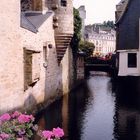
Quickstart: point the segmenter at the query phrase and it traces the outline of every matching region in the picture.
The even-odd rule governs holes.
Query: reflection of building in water
[[[50,105],[43,111],[38,114],[36,118],[37,118],[36,121],[39,127],[39,130],[52,130],[54,128],[58,127],[63,128],[65,135],[66,138],[68,135],[68,94],[67,94],[63,96],[64,97],[56,101]],[[35,140],[38,140],[38,136],[35,136]]]
[[[119,86],[117,86],[116,99],[116,112],[114,117],[115,119],[114,123],[115,123],[114,133],[114,137],[118,140],[140,140],[140,96],[139,83],[139,79],[138,79],[130,77],[129,78],[125,78],[121,79],[121,83],[119,80]]]
[[[81,140],[83,124],[84,118],[85,120],[84,112],[86,111],[87,107],[87,101],[88,101],[90,97],[87,85],[86,84],[82,84],[81,87],[74,90],[69,94],[64,95],[63,98],[60,99],[56,101],[47,107],[45,110],[38,114],[36,118],[37,118],[36,121],[40,129],[44,129],[51,130],[55,127],[59,127],[63,128],[65,134],[64,139],[67,140]],[[35,140],[37,140],[38,136]]]
[[[99,54],[106,55],[106,54],[114,52],[115,50],[116,39],[115,32],[113,29],[103,27],[98,24],[93,24],[95,25],[89,25],[85,27],[85,39],[90,42],[94,43],[95,47],[94,54]]]
[[[62,103],[63,101],[62,110],[62,127],[64,131],[65,135],[66,138],[68,135],[68,95],[67,93],[64,97],[63,95],[63,99]]]
[[[117,113],[118,113],[117,120],[118,118],[117,126],[118,124],[117,128],[118,126],[117,130],[118,129],[116,133],[119,140],[128,140],[126,139],[135,140],[140,140],[140,116],[139,112],[135,110],[131,110],[131,111],[124,108],[120,108],[122,109],[119,109]]]
[[[86,83],[80,85],[80,88],[75,89],[70,95],[69,98],[69,123],[68,127],[69,131],[69,140],[79,140],[83,139],[81,138],[83,134],[82,129],[83,131],[83,122],[85,118],[84,113],[85,112],[87,108],[86,109],[87,105],[87,102],[90,97],[89,92],[89,90],[86,84]]]

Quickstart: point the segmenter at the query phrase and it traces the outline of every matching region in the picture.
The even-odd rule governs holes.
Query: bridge
[[[110,65],[108,64],[85,64],[85,70],[88,71],[101,71],[108,72],[110,69]]]
[[[90,71],[100,71],[107,72],[113,75],[116,75],[117,71],[115,65],[116,61],[115,63],[114,59],[106,60],[102,60],[91,58],[90,57],[90,61],[86,61],[85,68],[85,73],[88,74],[89,74]]]

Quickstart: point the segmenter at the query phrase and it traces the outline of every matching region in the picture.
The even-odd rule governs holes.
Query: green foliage
[[[109,27],[113,29],[115,28],[114,21],[104,21],[102,25],[105,27]]]
[[[83,51],[84,53],[85,51],[86,56],[89,57],[92,55],[95,47],[96,46],[92,43],[87,41],[83,41],[81,40],[79,44],[79,49]]]
[[[81,34],[82,22],[80,17],[79,12],[78,10],[74,8],[73,10],[74,14],[74,33],[78,40],[80,40],[81,36]]]
[[[73,50],[76,54],[77,51],[79,42],[81,38],[81,34],[82,22],[80,17],[79,12],[77,9],[73,8],[74,20],[74,34],[72,40],[72,44]]]
[[[93,53],[93,51],[95,47],[93,43],[86,41],[82,41],[81,39],[81,35],[82,21],[80,17],[79,12],[78,10],[74,8],[73,10],[75,11],[73,11],[74,15],[74,29],[73,44],[71,44],[75,46],[77,51],[78,51],[78,48],[84,52],[85,52],[86,56],[88,57],[92,55]]]
[[[17,139],[24,140],[28,140],[32,139],[32,137],[35,131],[41,138],[41,140],[50,140],[48,139],[55,140],[59,140],[64,136],[64,132],[63,129],[59,128],[60,127],[55,128],[54,127],[52,131],[46,130],[38,130],[38,126],[33,123],[35,118],[31,115],[23,114],[17,111],[15,111],[15,112],[11,114],[7,113],[3,114],[4,115],[0,116],[0,140],[19,140]]]

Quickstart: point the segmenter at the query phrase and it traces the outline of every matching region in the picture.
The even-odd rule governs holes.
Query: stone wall
[[[84,56],[80,56],[80,54],[77,59],[77,80],[83,80],[85,76],[85,71],[84,66],[85,68],[85,63]]]
[[[36,105],[45,102],[45,101],[50,102],[55,99],[59,96],[61,96],[63,92],[66,93],[70,90],[70,85],[72,82],[72,74],[72,69],[71,65],[72,59],[71,48],[68,48],[66,53],[61,63],[58,65],[57,59],[56,48],[54,36],[53,21],[53,14],[44,22],[42,26],[40,26],[37,33],[34,33],[26,29],[20,27],[20,2],[17,0],[13,0],[9,1],[8,6],[6,0],[1,0],[1,10],[0,17],[1,15],[0,24],[1,27],[0,32],[1,37],[0,40],[0,48],[1,46],[0,55],[0,65],[1,63],[0,72],[0,114],[4,112],[18,108],[22,108],[23,110],[32,109],[32,107],[36,107]],[[44,54],[44,50],[46,51]]]
[[[62,89],[64,94],[68,93],[72,87],[73,83],[73,68],[72,61],[73,63],[72,50],[70,46],[67,48],[67,49],[65,54],[61,63],[62,71]],[[67,83],[69,84],[64,84]]]
[[[18,106],[22,105],[23,101],[23,100],[20,96],[24,95],[23,94],[23,74],[22,76],[23,70],[23,50],[20,43],[21,39],[21,35],[19,31],[20,27],[20,3],[16,0],[10,0],[7,5],[7,1],[3,0],[1,1],[0,24],[1,28],[0,29],[0,55],[0,65],[1,63],[0,72],[0,110],[9,110]]]
[[[40,57],[35,63],[35,66],[38,65],[39,65],[38,71],[35,72],[40,74],[38,74],[39,76],[38,81],[32,86],[33,85],[29,85],[28,89],[25,90],[25,97],[27,102],[24,103],[24,104],[26,108],[30,106],[33,104],[40,103],[54,96],[61,90],[61,82],[61,77],[57,76],[62,74],[59,73],[61,72],[59,67],[58,66],[56,54],[56,50],[54,38],[54,30],[52,25],[53,15],[47,19],[43,25],[39,28],[39,32],[36,34],[24,29],[22,29],[23,38],[22,39],[23,47],[34,52],[37,56],[37,54],[41,56]],[[46,45],[46,52],[47,68],[46,68],[43,66],[44,62],[43,49]],[[52,48],[47,47],[50,43],[52,46]],[[35,68],[33,64],[32,67],[34,67],[33,70],[36,70],[36,67]]]

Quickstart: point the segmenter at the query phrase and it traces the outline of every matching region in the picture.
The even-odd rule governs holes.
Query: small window
[[[128,66],[129,68],[133,68],[137,67],[137,54],[135,53],[128,53]]]
[[[29,86],[32,86],[33,87],[37,82],[40,78],[40,52],[38,51],[29,50],[25,48],[24,49],[24,90],[27,90]]]
[[[61,0],[61,6],[66,7],[67,5],[67,0]]]
[[[43,57],[45,63],[47,60],[47,46],[43,46]]]
[[[32,10],[33,2],[32,0],[20,0],[21,10],[21,12],[28,11]]]
[[[96,41],[96,45],[98,45],[98,41]]]

